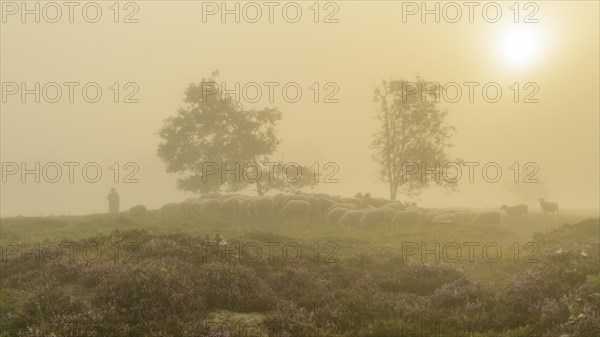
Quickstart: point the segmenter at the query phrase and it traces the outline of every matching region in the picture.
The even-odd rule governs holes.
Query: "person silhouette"
[[[107,198],[108,199],[108,203],[109,213],[119,213],[119,196],[115,188],[111,188],[111,192],[109,194]]]

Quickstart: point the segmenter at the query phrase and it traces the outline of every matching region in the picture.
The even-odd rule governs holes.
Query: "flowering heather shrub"
[[[573,292],[569,294],[568,298],[563,298],[564,302],[568,305],[568,321],[553,329],[557,334],[562,333],[567,334],[571,337],[596,336],[600,335],[600,276],[588,276],[587,281]]]
[[[462,272],[453,268],[445,266],[439,266],[424,264],[417,264],[406,267],[402,272],[392,275],[383,276],[379,282],[380,287],[385,291],[394,292],[405,292],[423,295],[427,295],[432,293],[441,286],[464,277]]]
[[[544,279],[545,291],[546,295],[553,298],[557,298],[567,293],[572,289],[574,289],[585,282],[588,275],[598,273],[598,257],[594,258],[591,256],[582,256],[577,252],[567,251],[560,254],[555,254],[548,256],[548,261],[539,269]]]
[[[578,305],[581,310],[587,309],[591,312],[594,312],[600,315],[600,275],[596,274],[598,275],[592,276],[588,276],[587,281],[573,292],[570,297],[570,300],[575,301]],[[572,312],[571,315],[576,317],[579,313],[577,312]]]
[[[226,323],[218,324],[214,322],[204,321],[192,321],[190,322],[186,322],[181,325],[181,333],[173,337],[259,337],[268,336],[268,331],[266,331],[265,327],[258,324],[231,323],[233,324]]]
[[[280,272],[274,272],[269,281],[269,283],[277,294],[279,298],[284,298],[298,304],[299,306],[313,309],[323,304],[323,295],[327,290],[322,283],[319,282],[319,277],[305,267],[294,268],[289,267]]]
[[[544,278],[539,270],[528,270],[512,278],[501,292],[499,296],[499,306],[497,310],[499,314],[498,319],[499,324],[506,327],[515,327],[528,325],[537,323],[537,317],[533,317],[531,313],[537,310],[533,306],[537,303],[541,303],[547,299],[545,293],[546,287]]]
[[[107,235],[102,234],[92,238],[80,240],[80,243],[83,244],[87,242],[92,242],[96,243],[100,245],[105,245],[109,246],[117,244],[133,243],[142,244],[152,238],[152,235],[146,231],[141,229],[132,229],[130,230],[122,231],[116,230],[112,232]]]
[[[202,287],[194,276],[192,265],[178,260],[164,259],[162,260],[146,260],[136,265],[114,265],[108,273],[100,275],[95,291],[95,297],[92,302],[98,306],[113,309],[114,321],[131,322],[161,320],[173,316],[181,316],[195,312],[201,312],[206,308],[202,292]]]
[[[564,297],[558,300],[550,298],[545,298],[539,302],[533,303],[530,307],[530,314],[533,319],[537,319],[537,328],[541,330],[545,330],[559,324],[567,321],[569,317],[569,310],[566,297]]]
[[[457,325],[465,322],[474,321],[480,324],[487,326],[491,323],[494,317],[494,310],[496,303],[493,291],[485,286],[475,283],[464,278],[462,278],[453,282],[443,285],[434,292],[429,298],[433,314],[429,317],[438,321]]]
[[[342,316],[345,322],[342,327],[344,329],[365,325],[363,324],[373,319],[377,314],[381,312],[380,302],[376,300],[377,288],[375,281],[372,275],[368,273],[363,273],[352,285],[349,289],[344,290],[337,293],[338,297],[337,302],[341,304]]]
[[[199,282],[198,286],[202,289],[209,309],[222,309],[242,312],[255,311],[265,311],[271,309],[275,303],[275,297],[272,291],[265,283],[252,269],[238,265],[232,265],[219,262],[214,262],[202,266],[198,272]]]
[[[268,329],[271,336],[292,337],[328,337],[332,336],[331,327],[319,327],[314,313],[304,308],[297,307],[293,302],[283,301],[277,304],[276,310],[268,314],[263,323]]]
[[[548,253],[553,251],[559,247],[576,251],[587,250],[590,257],[594,255],[589,246],[597,246],[600,233],[600,219],[596,218],[597,219],[589,219],[572,225],[568,224],[562,226],[548,233],[536,233],[532,236],[540,247],[544,246],[549,247],[547,251],[542,253]],[[596,249],[596,257],[597,255],[597,247]]]
[[[531,324],[541,327],[550,325],[549,321],[559,324],[565,320],[567,303],[563,298],[573,290],[578,288],[586,282],[587,275],[595,273],[593,264],[598,263],[594,259],[582,256],[573,252],[566,252],[549,256],[547,261],[534,269],[528,270],[516,276],[507,283],[499,295],[498,323],[508,327],[513,327]]]
[[[367,272],[363,272],[359,277],[348,289],[336,289],[331,295],[327,295],[326,305],[316,311],[319,313],[317,320],[322,323],[333,322],[336,326],[338,330],[346,332],[355,331],[362,326],[364,326],[377,317],[390,315],[390,304],[387,300],[389,297],[379,291],[372,275]]]
[[[343,264],[339,263],[333,264],[325,264],[319,267],[317,274],[320,276],[320,283],[329,288],[329,289],[344,288],[350,287],[352,283],[352,280],[356,277],[353,269],[349,268]]]
[[[136,242],[140,248],[133,263],[115,262],[110,257],[90,262],[44,261],[21,261],[14,259],[0,263],[2,274],[0,305],[4,311],[0,318],[11,321],[1,333],[0,337],[68,336],[87,337],[201,337],[266,337],[267,326],[273,336],[356,337],[410,336],[406,324],[422,323],[430,327],[437,324],[456,325],[473,322],[481,327],[469,336],[589,337],[600,336],[600,278],[598,274],[598,243],[588,242],[573,251],[540,256],[541,263],[530,266],[497,289],[467,280],[462,272],[450,266],[421,264],[409,265],[388,252],[374,251],[342,259],[335,263],[316,263],[309,252],[296,263],[290,263],[277,253],[273,261],[236,261],[236,251],[230,254],[231,259],[224,261],[217,255],[205,259],[204,239],[183,233],[154,235],[143,231],[125,231],[80,241],[93,242],[108,248],[120,243]],[[232,327],[203,323],[230,322],[235,315],[242,315],[263,328],[262,334],[244,334]],[[290,242],[294,239],[258,232],[243,238],[268,242]],[[227,248],[234,248],[234,241],[229,238]],[[559,236],[552,238],[551,242],[562,242]],[[558,248],[546,247],[546,251],[554,252]],[[565,229],[576,232],[578,226]]]
[[[554,330],[558,333],[566,334],[570,337],[581,337],[600,336],[600,314],[596,311],[589,308],[585,308],[578,317],[571,319],[567,322],[563,324],[559,327]],[[556,335],[560,336],[559,334]]]
[[[204,262],[203,251],[203,244],[206,248],[206,241],[202,238],[181,234],[171,234],[169,235],[163,235],[154,237],[144,243],[139,247],[139,251],[134,255],[139,259],[156,258],[175,258],[198,265]]]
[[[66,315],[80,311],[85,307],[81,301],[74,301],[60,288],[55,285],[47,285],[38,289],[25,301],[22,312],[17,319],[17,325],[29,325],[41,322],[55,321],[58,316]]]

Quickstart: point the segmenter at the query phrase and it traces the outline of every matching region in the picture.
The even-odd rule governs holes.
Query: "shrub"
[[[425,264],[415,264],[407,267],[403,272],[393,275],[388,275],[379,281],[379,285],[384,291],[395,292],[407,292],[422,295],[427,295],[431,293],[441,286],[459,279],[464,276],[462,272],[453,268],[442,266],[436,266]]]
[[[446,284],[437,289],[430,297],[432,311],[430,317],[436,321],[444,322],[452,324],[461,324],[465,322],[476,322],[481,325],[488,326],[494,317],[494,309],[496,306],[495,295],[491,289],[463,278],[450,283]]]
[[[219,262],[214,262],[204,265],[199,272],[199,286],[203,289],[208,306],[212,309],[221,309],[245,312],[250,311],[265,311],[271,309],[275,302],[275,297],[271,289],[268,288],[263,280],[258,277],[252,269],[237,265],[231,265]]]
[[[286,301],[278,303],[276,311],[269,313],[262,323],[267,327],[270,336],[292,337],[328,337],[332,336],[331,327],[319,327],[316,321],[314,312],[308,310],[297,306],[291,302]]]
[[[106,308],[110,314],[115,316],[115,321],[133,322],[159,320],[163,320],[173,316],[180,316],[193,312],[200,312],[204,310],[205,305],[202,288],[194,276],[193,267],[189,264],[176,260],[162,259],[164,260],[147,260],[135,265],[114,265],[109,273],[99,280],[95,290],[96,295],[92,303]]]

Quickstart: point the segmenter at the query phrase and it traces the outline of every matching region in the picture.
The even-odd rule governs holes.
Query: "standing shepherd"
[[[119,196],[115,188],[111,188],[111,193],[109,193],[108,198],[107,196],[108,202],[109,213],[119,213]]]

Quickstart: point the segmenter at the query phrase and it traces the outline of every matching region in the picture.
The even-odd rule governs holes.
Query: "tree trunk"
[[[261,182],[258,182],[256,183],[258,196],[263,196],[264,194],[262,186],[260,183]]]
[[[397,192],[397,188],[395,180],[393,176],[393,173],[389,173],[388,176],[389,185],[390,199],[391,201],[395,201]]]

